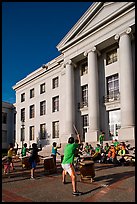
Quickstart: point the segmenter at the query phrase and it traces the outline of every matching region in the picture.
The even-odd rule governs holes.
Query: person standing
[[[99,141],[102,148],[103,148],[103,144],[105,133],[106,132],[102,132],[99,136]]]
[[[61,165],[63,169],[62,176],[63,182],[65,185],[66,181],[66,174],[68,173],[70,175],[72,183],[72,188],[73,192],[71,193],[75,196],[78,196],[82,194],[82,192],[79,192],[77,189],[76,174],[74,166],[74,160],[75,152],[79,146],[80,142],[80,137],[78,133],[77,138],[79,142],[77,144],[77,142],[75,143],[74,137],[70,137],[68,140],[68,144],[65,146],[64,151],[64,155],[63,160],[61,164]]]
[[[40,149],[39,150],[36,143],[33,143],[32,146],[32,150],[30,154],[29,160],[31,168],[31,178],[29,179],[36,179],[34,177],[34,173],[36,168],[37,162],[39,155],[38,156],[38,151],[41,151],[42,148]]]
[[[58,145],[57,147],[57,143],[55,142],[53,142],[52,149],[51,157],[52,156],[53,157],[55,165],[56,165],[56,155],[59,154],[59,155],[61,154],[57,151],[60,147],[61,149],[61,142],[59,147]]]
[[[22,148],[22,152],[21,155],[22,153],[22,157],[25,156],[26,156],[27,150],[27,143],[24,143],[24,147]]]
[[[13,164],[12,157],[14,153],[13,143],[10,143],[9,146],[7,156],[6,164],[4,166],[4,174],[9,174],[10,170],[10,166],[11,167],[13,171],[14,169],[14,165]]]

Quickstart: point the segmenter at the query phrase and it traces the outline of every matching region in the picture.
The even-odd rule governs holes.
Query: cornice
[[[25,85],[31,81],[43,75],[44,74],[50,72],[48,71],[52,71],[52,69],[57,68],[58,68],[63,60],[63,56],[62,54],[59,56],[47,63],[42,65],[42,66],[33,72],[28,75],[23,79],[16,83],[12,88],[15,90],[24,85],[25,83]]]

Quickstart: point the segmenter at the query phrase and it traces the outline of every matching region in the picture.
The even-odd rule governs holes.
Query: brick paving
[[[10,179],[6,176],[2,175],[2,201],[5,202],[135,202],[135,166],[115,166],[108,164],[103,164],[95,163],[95,180],[92,184],[89,180],[80,181],[80,176],[77,170],[77,181],[78,189],[84,193],[80,196],[74,197],[72,194],[72,186],[71,181],[69,176],[67,176],[67,184],[62,184],[62,170],[59,162],[57,162],[57,172],[52,174],[45,173],[43,163],[41,163],[37,166],[36,173],[36,180],[30,180],[30,170],[22,170],[20,162],[16,162],[15,165],[15,171],[10,174]]]

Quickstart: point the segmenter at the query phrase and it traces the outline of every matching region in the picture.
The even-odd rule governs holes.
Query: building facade
[[[2,102],[2,149],[7,149],[10,142],[11,143],[15,144],[15,139],[16,141],[15,137],[16,133],[15,129],[17,128],[15,126],[16,122],[16,113],[15,106],[12,104],[6,102]]]
[[[74,135],[77,130],[81,136],[82,141],[89,142],[97,141],[101,131],[105,131],[105,140],[112,139],[111,135],[118,136],[119,140],[135,139],[135,115],[134,117],[135,103],[134,99],[135,79],[135,2],[94,2],[56,47],[61,54],[56,58],[36,70],[25,78],[18,82],[12,87],[16,92],[16,99],[17,121],[16,125],[17,143],[21,145],[22,135],[23,128],[23,140],[30,145],[34,142],[40,142],[42,146],[50,144],[54,141],[59,142],[66,143],[69,136]],[[22,120],[24,124],[22,125]]]

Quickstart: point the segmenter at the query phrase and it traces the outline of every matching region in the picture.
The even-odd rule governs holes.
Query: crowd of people
[[[81,141],[80,136],[78,133],[76,139],[73,137],[68,138],[68,142],[64,148],[64,156],[62,162],[61,160],[62,174],[62,183],[66,185],[66,177],[67,173],[70,175],[72,183],[72,193],[75,197],[82,194],[77,190],[76,173],[76,165],[80,160],[81,155],[91,156],[92,160],[95,162],[104,163],[108,164],[109,163],[119,165],[123,165],[127,164],[127,160],[126,160],[124,155],[129,154],[128,147],[125,143],[126,142],[120,142],[116,139],[110,144],[110,146],[108,142],[104,143],[104,138],[105,134],[106,133],[102,132],[99,137],[99,144],[98,142],[94,148],[91,143],[90,145],[87,141],[84,145]],[[21,154],[22,158],[26,157],[28,155],[30,167],[30,177],[31,179],[35,179],[34,174],[39,158],[38,152],[42,150],[42,148],[38,148],[36,143],[32,143],[32,148],[27,148],[27,144],[25,143],[22,149]],[[13,171],[14,167],[12,159],[12,158],[15,153],[15,151],[12,143],[10,143],[9,146],[8,150],[7,155],[5,158],[6,162],[4,164],[4,174],[9,174],[10,170],[10,167]],[[56,155],[59,154],[58,149],[61,148],[61,143],[58,147],[56,142],[53,142],[52,148],[51,150],[51,154],[56,166]]]
[[[93,161],[95,162],[104,163],[108,163],[120,165],[126,165],[128,164],[128,160],[126,160],[125,155],[130,153],[129,152],[128,148],[125,143],[126,142],[120,142],[116,139],[110,144],[110,146],[108,142],[105,143],[103,147],[103,144],[101,139],[101,144],[97,143],[95,147],[94,147],[90,144],[87,141],[84,147],[80,150],[80,154],[86,154],[92,156]]]

